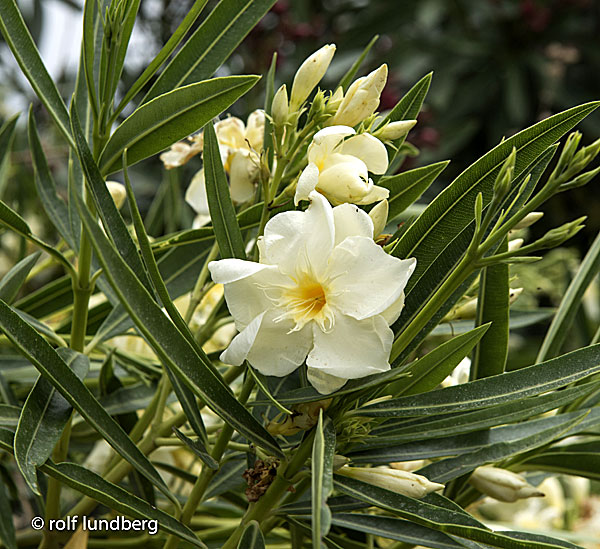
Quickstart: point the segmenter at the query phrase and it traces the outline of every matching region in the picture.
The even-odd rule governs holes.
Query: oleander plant
[[[54,227],[50,237],[42,235],[11,200],[0,200],[1,243],[16,238],[22,252],[15,262],[0,266],[0,535],[2,547],[79,548],[334,548],[551,549],[579,547],[554,532],[497,528],[479,508],[491,499],[510,504],[543,498],[558,474],[600,481],[600,328],[596,324],[585,341],[568,337],[600,267],[600,237],[596,239],[570,279],[558,308],[512,308],[520,293],[510,269],[534,273],[543,251],[560,246],[584,227],[581,217],[533,239],[529,228],[543,215],[544,203],[556,195],[592,183],[600,141],[588,144],[574,128],[600,105],[595,101],[555,114],[511,136],[498,136],[499,144],[460,174],[427,204],[420,198],[447,166],[447,161],[403,170],[404,159],[419,153],[408,140],[433,77],[424,75],[389,112],[377,111],[388,72],[386,64],[359,77],[369,46],[330,90],[319,87],[337,50],[333,43],[320,47],[297,68],[292,82],[280,83],[275,55],[268,75],[213,75],[273,4],[274,0],[222,0],[215,4],[197,0],[168,41],[130,87],[119,83],[141,0],[84,0],[79,73],[74,90],[59,89],[48,73],[15,0],[0,1],[0,29],[23,74],[39,97],[68,153],[61,170],[48,160],[33,109],[6,121],[0,131],[0,160],[9,186],[22,184],[9,173],[13,136],[25,129],[40,212]],[[184,187],[186,206],[163,193],[149,208],[136,196],[136,163],[152,163],[156,190],[174,179]],[[515,332],[534,325],[546,335],[527,364],[508,358]],[[226,111],[255,85],[264,88],[264,105],[250,105],[243,120]],[[158,210],[169,223],[153,223]]]

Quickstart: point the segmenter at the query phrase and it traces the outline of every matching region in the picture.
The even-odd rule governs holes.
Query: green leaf
[[[216,474],[212,478],[207,489],[204,500],[206,500],[220,495],[231,490],[240,491],[240,489],[245,483],[242,477],[243,472],[247,467],[246,459],[233,459],[224,463]]]
[[[240,549],[265,549],[265,541],[259,526],[258,522],[253,520],[248,523],[243,532],[237,547]]]
[[[412,545],[418,545],[440,549],[464,549],[464,546],[443,533],[405,520],[389,517],[356,513],[338,513],[333,515],[332,524],[336,526],[406,543]]]
[[[428,416],[459,411],[472,410],[506,402],[513,402],[559,388],[570,384],[600,371],[600,344],[577,350],[552,360],[510,372],[439,390],[417,395],[403,397],[367,406],[355,411],[355,415],[363,415],[373,417],[405,417]]]
[[[498,264],[484,268],[480,276],[476,323],[479,325],[487,323],[491,324],[490,328],[478,344],[475,350],[471,366],[471,379],[478,379],[504,373],[508,354],[510,290],[509,275],[509,264]],[[508,237],[498,246],[497,253],[508,252]]]
[[[176,48],[198,17],[208,0],[196,0],[180,24],[163,47],[158,54],[150,63],[125,94],[115,111],[115,115],[118,115],[123,109],[141,90],[148,81]]]
[[[221,258],[231,258],[246,259],[243,236],[238,225],[234,207],[231,199],[226,175],[222,164],[217,137],[213,126],[210,122],[204,129],[204,146],[203,157],[207,199],[210,214]]]
[[[444,161],[407,171],[388,177],[382,177],[377,184],[390,190],[390,195],[388,199],[389,205],[389,214],[388,219],[391,221],[420,198],[420,197],[429,187],[446,167],[450,161]]]
[[[180,86],[207,79],[224,63],[231,53],[248,33],[272,6],[276,0],[221,0],[218,4],[177,53],[155,82],[141,103],[145,103]],[[197,127],[204,125],[206,121]]]
[[[122,72],[126,54],[138,12],[141,0],[130,0],[127,11],[124,17],[121,27],[121,37],[118,46],[114,69],[112,69],[113,73],[113,80],[112,87],[108,90],[109,94],[107,98],[111,100],[111,103],[118,85]]]
[[[356,75],[359,69],[372,47],[376,42],[379,38],[379,35],[375,35],[363,50],[359,56],[354,62],[351,66],[342,77],[338,83],[333,89],[334,92],[340,86],[346,92]]]
[[[179,430],[177,429],[173,429],[176,436],[189,448],[193,451],[193,453],[201,459],[203,463],[207,465],[210,469],[217,470],[219,469],[219,464],[210,454],[200,439],[194,440],[188,437]]]
[[[344,476],[334,475],[334,485],[339,491],[375,506],[391,512],[396,515],[413,523],[448,534],[453,534],[467,539],[481,542],[504,549],[547,549],[558,547],[553,545],[531,542],[524,542],[512,539],[504,533],[497,533],[481,527],[477,521],[462,513],[418,500]]]
[[[482,447],[474,451],[438,461],[423,468],[418,472],[434,482],[447,482],[470,472],[482,465],[499,462],[507,458],[521,454],[532,449],[538,448],[559,438],[568,432],[581,421],[587,415],[588,411],[557,415],[553,417],[554,422],[542,429],[537,429],[535,433],[517,440],[510,443],[502,442]]]
[[[4,275],[0,281],[0,299],[1,299],[8,303],[12,303],[33,267],[41,255],[39,251],[24,258],[15,265]]]
[[[594,480],[600,480],[600,449],[597,441],[588,443],[576,444],[558,447],[554,447],[543,453],[526,460],[517,465],[518,471],[526,471],[530,470],[539,471],[543,471],[585,477]]]
[[[4,162],[11,150],[14,137],[14,133],[19,114],[17,114],[10,118],[4,123],[0,129],[0,166],[4,165]]]
[[[277,65],[277,52],[274,52],[266,79],[265,100],[264,108],[265,114],[270,115],[265,117],[263,139],[263,150],[265,150],[267,154],[267,164],[271,169],[273,165],[274,150],[273,143],[273,129],[270,116],[272,108],[272,104],[275,91],[275,76]]]
[[[217,414],[244,436],[275,455],[281,456],[282,453],[277,443],[265,429],[235,398],[226,384],[216,375],[208,358],[204,352],[198,353],[195,349],[164,313],[119,254],[112,247],[79,198],[78,205],[82,221],[93,245],[97,256],[111,285],[119,297],[119,299],[134,321],[138,329],[152,347],[165,367],[169,368],[199,396]]]
[[[19,317],[7,304],[0,300],[0,327],[11,341],[20,351],[81,415],[112,447],[138,471],[147,478],[169,498],[173,497],[159,475],[146,458],[113,418],[109,416],[94,396],[57,353],[35,330]]]
[[[464,334],[458,336],[442,344],[423,357],[401,369],[411,374],[408,379],[397,381],[386,393],[394,395],[411,395],[431,391],[441,383],[471,351],[489,329],[489,325],[484,325]]]
[[[21,408],[13,405],[7,404],[0,404],[0,427],[7,428],[16,428],[21,412]]]
[[[40,99],[71,146],[74,146],[70,131],[69,116],[65,104],[43,62],[15,1],[16,0],[6,0],[0,3],[0,29],[6,41],[17,61],[23,73]]]
[[[536,358],[536,363],[558,355],[576,314],[581,304],[583,294],[600,270],[600,232],[586,254],[575,276],[567,289],[554,318],[549,328]]]
[[[0,482],[0,540],[7,549],[17,549],[16,535],[13,520],[13,513],[9,497],[4,482]]]
[[[553,116],[505,140],[469,167],[436,197],[414,223],[404,233],[392,253],[395,257],[417,257],[417,266],[406,287],[406,306],[400,318],[393,327],[395,333],[401,332],[415,317],[423,305],[429,301],[446,277],[463,256],[471,239],[474,228],[474,205],[477,194],[482,193],[484,208],[488,205],[493,193],[493,186],[497,173],[514,147],[517,151],[513,191],[506,200],[511,199],[527,174],[532,173],[530,184],[534,185],[542,174],[554,151],[552,144],[595,109],[599,103],[589,103]],[[448,309],[465,291],[461,289],[449,302]],[[439,319],[426,328],[425,333],[433,328]]]
[[[424,100],[431,84],[433,73],[429,73],[419,80],[403,97],[389,113],[384,119],[382,123],[404,120],[408,120],[415,119],[420,111]]]
[[[34,171],[36,189],[48,218],[62,237],[69,245],[72,249],[76,249],[69,218],[68,208],[63,199],[59,197],[54,180],[51,173],[39,138],[32,107],[30,107],[28,122],[28,133],[29,143]]]
[[[71,416],[72,406],[63,398],[46,378],[40,376],[24,404],[15,434],[14,445],[15,460],[26,482],[34,493],[40,495],[40,490],[37,482],[36,468],[44,464],[50,456],[60,437],[67,422]],[[83,381],[89,368],[89,360],[86,356],[65,348],[56,350],[79,379]]]
[[[313,548],[317,549],[323,546],[322,538],[328,534],[331,526],[331,512],[327,505],[327,500],[333,489],[333,463],[336,445],[335,429],[330,418],[323,419],[323,409],[320,410],[313,444],[311,472],[312,488],[311,492],[312,504],[312,540]]]
[[[128,161],[131,165],[160,152],[179,140],[184,138],[198,130],[210,120],[224,111],[255,84],[259,78],[255,76],[231,76],[208,80],[174,89],[155,98],[137,109],[114,131],[102,152],[99,161],[100,171],[104,174],[112,173],[121,169],[121,157],[124,150],[128,149]]]

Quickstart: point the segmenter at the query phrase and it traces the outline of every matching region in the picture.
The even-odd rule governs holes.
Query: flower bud
[[[333,470],[336,471],[341,468],[347,465],[350,461],[350,459],[342,455],[335,454],[333,458]]]
[[[513,176],[516,158],[516,148],[513,147],[512,151],[502,166],[495,181],[494,188],[494,195],[497,200],[501,200],[509,192]]]
[[[107,181],[106,185],[111,196],[116,205],[117,209],[121,209],[124,203],[127,195],[125,187],[121,183],[113,181]]]
[[[382,200],[373,207],[369,212],[369,216],[373,222],[374,228],[373,234],[374,238],[383,233],[386,225],[389,211],[389,204],[387,200]]]
[[[518,230],[526,228],[532,225],[542,218],[544,214],[543,212],[530,212],[519,222],[511,230]]]
[[[277,91],[272,102],[271,113],[275,126],[282,126],[286,123],[289,111],[288,104],[288,97],[286,85],[284,83]]]
[[[416,125],[417,121],[415,120],[406,120],[402,121],[398,121],[392,122],[386,125],[380,130],[375,132],[375,136],[384,141],[389,140],[393,141],[404,136]]]
[[[334,114],[338,109],[344,98],[343,88],[340,85],[333,94],[329,96],[326,106],[326,114]]]
[[[499,468],[488,466],[483,466],[475,469],[470,478],[469,481],[476,489],[483,493],[500,501],[507,502],[514,502],[518,500],[533,497],[542,497],[545,495],[535,487],[527,483],[524,477],[515,473]]]
[[[513,252],[519,249],[523,244],[525,239],[519,238],[511,240],[508,243],[508,252]]]
[[[335,52],[336,46],[332,44],[328,44],[319,49],[304,61],[297,71],[293,81],[290,102],[290,108],[292,112],[296,112],[324,76]]]
[[[419,499],[434,491],[442,490],[444,485],[429,481],[426,477],[406,471],[384,467],[369,468],[344,466],[336,472],[342,475],[373,485],[386,489],[399,494]]]
[[[573,236],[584,227],[582,223],[588,217],[584,216],[573,221],[548,231],[544,236],[531,244],[528,248],[531,250],[535,250],[551,248],[558,246]]]
[[[518,298],[522,293],[523,292],[523,288],[511,288],[509,292],[509,304],[512,305]]]
[[[359,78],[349,87],[339,108],[331,122],[332,125],[344,125],[352,127],[356,125],[373,114],[379,105],[381,93],[387,81],[387,65],[383,64],[377,69],[365,77]]]

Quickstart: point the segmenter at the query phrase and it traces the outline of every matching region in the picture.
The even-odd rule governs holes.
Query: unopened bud
[[[583,186],[587,184],[591,180],[600,172],[600,167],[582,174],[576,177],[570,181],[563,184],[559,186],[559,191],[564,191]]]
[[[512,305],[518,298],[522,293],[523,292],[523,288],[516,288],[512,289],[512,287],[509,292],[509,304]]]
[[[277,91],[272,102],[271,115],[276,126],[282,126],[286,123],[289,111],[288,106],[288,97],[286,85],[284,83]]]
[[[335,454],[333,458],[333,470],[336,471],[341,468],[348,464],[350,461],[350,459],[346,457],[341,455]]]
[[[384,199],[373,207],[369,212],[369,216],[373,222],[374,230],[373,234],[374,238],[382,234],[384,230],[386,225],[389,211],[389,205],[388,201]]]
[[[552,248],[558,246],[573,236],[585,226],[581,225],[586,218],[586,215],[573,221],[548,231],[544,236],[530,245],[531,246],[530,250]]]
[[[374,113],[379,105],[381,93],[386,83],[388,70],[385,63],[377,69],[366,76],[358,79],[352,83],[344,97],[339,108],[331,122],[332,125],[344,125],[352,127],[363,121]]]
[[[332,44],[328,44],[319,49],[305,60],[299,68],[294,78],[292,88],[290,100],[290,108],[293,112],[297,111],[313,90],[324,76],[336,50],[336,46]]]
[[[329,114],[334,114],[338,109],[344,98],[343,88],[340,85],[336,90],[327,100],[326,111]]]
[[[518,500],[533,497],[542,497],[545,495],[535,487],[531,485],[520,475],[504,469],[488,466],[483,466],[475,469],[470,478],[469,481],[476,489],[483,493],[500,501],[507,502],[514,502]]]
[[[438,491],[443,489],[444,485],[429,481],[425,476],[401,470],[384,467],[369,468],[344,466],[338,472],[339,474],[407,496],[419,499],[432,492]]]
[[[511,230],[518,230],[526,228],[532,225],[542,218],[544,214],[543,212],[530,212],[519,222]]]
[[[477,310],[477,298],[473,298],[454,308],[443,318],[441,322],[448,322],[456,320],[469,319],[475,318]]]
[[[502,166],[495,181],[494,188],[494,196],[501,200],[509,192],[513,176],[516,158],[516,148],[513,147],[512,151]]]
[[[117,208],[117,209],[121,209],[125,201],[127,195],[125,187],[121,183],[113,181],[107,181],[106,185],[111,196]]]
[[[375,131],[375,136],[382,140],[395,140],[404,136],[416,125],[417,121],[415,120],[405,120],[403,121],[398,121],[392,122],[386,125],[379,131]]]
[[[513,252],[519,249],[523,244],[525,239],[519,238],[511,240],[508,243],[508,252]]]

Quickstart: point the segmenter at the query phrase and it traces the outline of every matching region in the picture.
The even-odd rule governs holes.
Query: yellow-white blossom
[[[416,259],[401,260],[387,254],[373,240],[373,223],[367,214],[354,205],[344,204],[333,208],[321,194],[313,191],[310,195],[311,204],[306,211],[291,211],[278,214],[268,222],[258,244],[260,255],[258,263],[236,259],[226,259],[209,263],[209,269],[215,282],[224,284],[226,302],[240,332],[221,356],[221,360],[227,364],[240,365],[246,360],[264,375],[281,377],[289,374],[306,360],[309,381],[323,395],[340,388],[346,381],[388,370],[393,333],[389,327],[399,316],[404,302],[403,290],[415,267]]]
[[[216,123],[215,130],[222,162],[225,169],[229,176],[231,198],[234,202],[241,203],[248,201],[253,197],[260,168],[260,153],[263,143],[265,115],[263,110],[256,110],[249,115],[246,126],[238,117],[229,117]],[[185,199],[196,212],[197,216],[194,222],[194,227],[199,227],[207,223],[210,219],[205,186],[204,169],[195,174],[186,192]],[[201,135],[196,141],[202,141]]]
[[[290,99],[290,110],[293,112],[297,111],[323,77],[327,70],[337,47],[333,44],[328,44],[319,49],[304,61],[296,73],[293,81]]]
[[[425,476],[402,470],[385,467],[368,468],[343,466],[337,473],[373,485],[389,490],[396,493],[419,499],[432,492],[438,491],[443,489],[445,485],[429,481]]]
[[[384,140],[395,140],[406,135],[414,126],[418,122],[415,120],[406,120],[402,121],[395,121],[390,123],[386,125],[380,130],[375,132],[375,134],[379,139]]]
[[[366,76],[359,78],[350,85],[336,113],[329,124],[338,125],[355,126],[373,114],[377,109],[379,105],[381,93],[386,83],[388,71],[386,63]]]
[[[368,204],[386,199],[389,195],[389,190],[375,185],[367,173],[384,174],[388,166],[387,150],[381,141],[369,134],[355,135],[355,130],[347,126],[332,126],[323,129],[316,133],[308,150],[308,165],[301,174],[298,182],[295,197],[295,203],[307,199],[311,191],[316,190],[328,198],[331,203],[335,205],[347,202],[358,204]]]
[[[203,144],[202,133],[189,138],[187,142],[183,140],[172,145],[170,149],[160,155],[160,159],[167,170],[179,167],[187,163],[193,157],[202,152]]]
[[[118,182],[112,181],[107,181],[106,184],[108,190],[117,208],[117,209],[121,209],[125,201],[127,195],[124,185]]]
[[[490,466],[483,466],[475,469],[468,481],[479,491],[498,500],[506,502],[512,502],[531,497],[540,497],[545,495],[539,489],[529,484],[522,476],[507,470]]]

